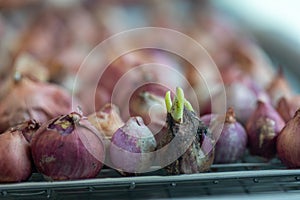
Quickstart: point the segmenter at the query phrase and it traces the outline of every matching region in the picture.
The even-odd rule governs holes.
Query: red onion
[[[292,168],[299,168],[300,166],[300,150],[299,146],[300,142],[299,132],[300,116],[300,108],[295,114],[293,118],[289,121],[280,133],[277,139],[277,153],[279,158],[287,167]]]
[[[210,126],[210,129],[213,135],[213,137],[216,141],[214,163],[232,163],[236,162],[242,158],[246,149],[247,141],[247,134],[244,128],[240,123],[236,121],[234,110],[230,107],[227,111],[224,124],[224,116],[213,114],[205,115],[199,119],[204,122],[206,126]]]
[[[83,179],[96,177],[102,168],[105,157],[105,148],[102,140],[102,136],[97,130],[87,119],[82,117],[80,114],[74,112],[67,115],[63,115],[52,120],[43,125],[34,135],[31,144],[31,149],[34,162],[37,169],[40,172],[46,177],[54,180]]]
[[[1,158],[0,167],[0,182],[18,182],[27,180],[31,176],[33,167],[32,164],[30,149],[30,139],[32,134],[39,128],[39,124],[34,121],[28,121],[23,123],[9,129],[2,134],[0,134],[0,160]]]
[[[48,83],[44,83],[28,77],[23,76],[18,73],[16,73],[13,81],[9,88],[8,92],[3,98],[0,103],[0,131],[6,130],[9,127],[27,120],[34,119],[42,124],[52,118],[56,117],[62,114],[70,112],[72,109],[72,97],[67,91],[60,87],[53,84]]]
[[[286,122],[287,122],[291,119],[292,119],[295,114],[295,113],[300,107],[300,96],[294,96],[290,98],[287,98],[283,97],[279,99],[277,106],[277,110],[278,112],[285,121]]]
[[[151,131],[145,125],[141,117],[131,117],[125,124],[115,132],[111,140],[110,151],[110,158],[113,165],[118,171],[128,173],[140,173],[145,172],[149,169],[153,162],[155,158],[153,153],[156,148],[156,142],[154,137]]]
[[[250,152],[251,154],[260,156],[269,159],[274,157],[276,153],[276,140],[279,133],[285,125],[285,123],[281,117],[273,107],[269,104],[259,101],[258,100],[257,106],[255,111],[249,119],[247,123],[246,129],[248,134],[248,140]]]

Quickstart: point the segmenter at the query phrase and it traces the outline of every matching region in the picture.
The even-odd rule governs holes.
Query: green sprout
[[[194,111],[190,102],[185,99],[183,90],[179,87],[177,87],[176,90],[176,94],[172,102],[171,96],[171,92],[169,90],[166,94],[165,97],[165,101],[167,112],[171,114],[172,118],[177,122],[182,122],[183,115],[184,109],[185,108],[191,111]]]

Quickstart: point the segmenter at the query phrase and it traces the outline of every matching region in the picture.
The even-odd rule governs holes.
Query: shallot
[[[32,164],[32,160],[30,150],[30,141],[31,137],[39,127],[39,124],[32,120],[31,121],[27,121],[23,123],[10,128],[0,135],[0,160],[1,158],[0,167],[0,182],[18,182],[27,180],[31,176],[33,168]]]
[[[247,134],[244,128],[236,119],[234,111],[232,108],[228,108],[225,118],[221,115],[212,114],[206,115],[200,118],[210,129],[212,133],[213,137],[216,141],[215,150],[215,154],[214,163],[233,163],[239,161],[245,153],[247,142]]]
[[[110,151],[110,157],[113,167],[119,171],[123,174],[131,174],[147,172],[153,163],[155,157],[154,152],[156,148],[156,142],[154,137],[151,131],[145,125],[141,117],[135,116],[137,117],[132,117],[126,122],[124,126],[120,127],[113,135],[111,140]]]
[[[247,123],[246,128],[248,136],[249,149],[251,154],[263,157],[267,159],[273,158],[276,154],[276,140],[279,133],[285,125],[284,121],[274,108],[269,104],[259,101],[258,100],[256,109],[249,119]]]
[[[287,167],[292,168],[299,168],[300,166],[300,150],[299,146],[300,142],[299,132],[300,118],[300,108],[295,114],[293,118],[289,121],[280,133],[277,139],[277,147],[276,145],[277,153],[279,158]]]

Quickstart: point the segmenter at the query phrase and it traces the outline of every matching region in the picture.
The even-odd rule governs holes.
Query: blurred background
[[[278,1],[274,2],[253,0],[240,1],[236,0],[190,0],[186,1],[176,0],[159,1],[115,0],[111,1],[101,0],[48,0],[44,1],[34,0],[1,0],[0,5],[0,82],[5,83],[8,76],[17,70],[25,74],[33,74],[43,81],[49,81],[60,85],[71,91],[73,87],[74,80],[81,64],[94,47],[109,37],[126,30],[150,26],[168,28],[186,34],[204,47],[217,65],[224,79],[226,78],[223,72],[234,69],[230,74],[240,73],[248,75],[260,88],[267,89],[275,73],[275,69],[280,66],[283,70],[294,90],[299,91],[298,85],[300,50],[298,8],[300,4],[297,0]],[[127,56],[118,58],[107,71],[107,78],[113,72],[115,81],[100,80],[95,97],[97,110],[109,100],[115,83],[122,75],[134,66],[153,61],[170,64],[187,78],[198,98],[200,109],[206,104],[208,95],[207,88],[213,86],[217,79],[206,61],[199,61],[199,69],[204,74],[207,87],[203,89],[203,80],[195,75],[193,67],[182,58],[175,58],[162,52],[156,53],[144,51]],[[80,77],[82,87],[72,91],[76,96],[81,101],[86,112],[92,112],[84,107],[92,102],[85,102],[86,88],[96,81],[90,78],[101,65],[95,58],[89,65],[85,74]],[[104,59],[114,56],[116,51],[112,50],[103,55]],[[153,81],[159,82],[161,79],[154,72]],[[185,49],[190,48],[178,43],[178,47]],[[115,50],[120,47],[114,46]]]

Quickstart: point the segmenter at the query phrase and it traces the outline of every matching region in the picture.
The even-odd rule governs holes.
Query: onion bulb
[[[176,90],[176,95],[172,102],[170,92],[167,92],[165,100],[167,111],[168,112],[167,117],[168,130],[164,138],[161,143],[165,149],[160,160],[161,163],[166,164],[165,168],[168,174],[189,174],[203,172],[209,170],[214,158],[214,153],[213,140],[207,136],[208,128],[196,115],[190,103],[186,100],[182,89],[178,87]]]
[[[280,133],[277,139],[277,153],[279,158],[287,167],[292,168],[299,168],[300,166],[300,147],[299,149],[300,139],[299,135],[300,131],[299,129],[300,121],[300,110],[297,110],[297,111],[294,116],[286,125]]]
[[[13,82],[10,87],[7,93],[3,98],[0,103],[0,131],[4,131],[9,127],[28,120],[33,119],[40,123],[44,123],[50,119],[58,116],[61,114],[69,113],[72,109],[72,98],[67,91],[60,87],[53,84],[41,82],[36,80],[29,77],[22,76],[17,72],[14,77]]]
[[[215,149],[215,154],[214,163],[232,163],[236,162],[241,159],[245,152],[247,143],[247,135],[246,131],[242,125],[236,120],[234,111],[231,107],[227,111],[224,121],[224,116],[221,115],[211,114],[206,115],[200,118],[210,129],[213,136],[216,142]]]
[[[276,154],[276,140],[279,133],[285,125],[284,121],[274,108],[269,104],[259,101],[258,100],[257,106],[255,111],[249,119],[247,123],[246,128],[248,135],[249,148],[251,154],[263,157],[267,159],[273,158]]]
[[[141,117],[131,117],[127,122],[114,133],[111,140],[110,151],[110,158],[113,165],[118,171],[128,173],[139,173],[146,172],[150,168],[155,157],[153,152],[156,148],[156,142],[154,137],[151,131],[145,125]]]
[[[47,178],[53,180],[67,180],[91,178],[96,177],[102,168],[105,157],[105,149],[101,133],[85,118],[75,112],[73,112],[67,115],[63,115],[53,119],[44,124],[34,135],[32,139],[31,146],[32,155],[34,163],[38,171],[43,174]]]
[[[0,167],[0,182],[18,182],[27,180],[31,176],[33,167],[32,162],[30,150],[30,139],[32,134],[39,128],[39,124],[34,121],[28,121],[13,127],[9,129],[0,135],[0,160],[1,158]]]
[[[157,85],[157,87],[153,87],[153,84],[146,84],[135,91],[131,97],[129,103],[129,111],[131,116],[138,116],[142,117],[144,122],[155,136],[155,137],[159,137],[159,133],[162,129],[166,128],[166,123],[165,121],[167,113],[165,106],[164,99],[164,95],[167,89],[162,86]]]

